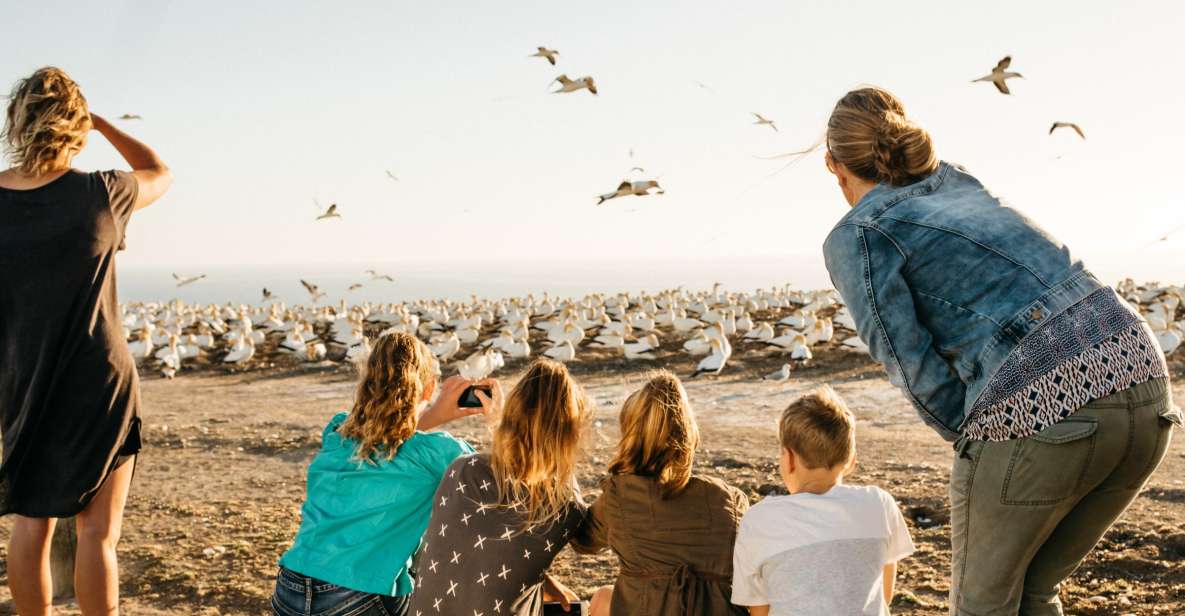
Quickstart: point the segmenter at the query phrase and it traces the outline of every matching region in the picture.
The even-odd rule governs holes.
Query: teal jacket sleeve
[[[954,369],[934,348],[932,335],[919,321],[911,292],[903,273],[906,263],[906,256],[892,238],[877,229],[860,225],[848,224],[834,228],[824,245],[824,256],[833,284],[840,293],[855,321],[860,338],[868,345],[872,357],[884,365],[890,381],[904,391],[918,410],[923,420],[949,441],[959,437],[935,418],[961,414],[965,404],[966,387]]]

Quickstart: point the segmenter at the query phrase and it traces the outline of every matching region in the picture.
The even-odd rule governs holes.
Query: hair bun
[[[874,161],[879,181],[897,186],[907,185],[925,177],[935,168],[936,160],[930,135],[926,130],[897,111],[889,110],[884,113],[883,120],[876,131],[874,147]]]
[[[906,117],[904,107],[896,97],[886,90],[874,86],[848,92],[837,104],[828,123],[827,140],[828,148],[834,159],[856,175],[867,180],[898,186],[908,185],[926,177],[937,168],[938,162],[929,132]]]

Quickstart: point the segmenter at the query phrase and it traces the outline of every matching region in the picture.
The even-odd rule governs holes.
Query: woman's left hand
[[[579,603],[580,599],[578,595],[555,578],[550,574],[545,574],[544,578],[543,595],[544,601],[560,603],[565,612],[570,611],[570,607],[572,603]]]

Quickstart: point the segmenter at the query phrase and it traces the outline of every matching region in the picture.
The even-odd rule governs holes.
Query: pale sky
[[[780,163],[756,159],[814,143],[834,102],[848,89],[873,82],[902,96],[912,116],[930,130],[942,158],[964,164],[994,191],[1032,216],[1109,279],[1128,272],[1140,278],[1185,279],[1185,231],[1146,250],[1144,245],[1185,221],[1185,199],[1179,186],[1185,153],[1184,3],[991,2],[972,8],[953,2],[583,2],[350,2],[4,1],[0,3],[0,82],[3,88],[42,65],[58,65],[80,82],[96,114],[139,113],[145,120],[121,125],[157,149],[178,177],[171,193],[133,220],[121,266],[160,266],[194,273],[205,267],[389,263],[431,260],[776,257],[819,261],[820,242],[847,207],[817,154],[775,176]],[[595,195],[612,190],[638,164],[667,189],[666,195],[595,203]],[[1026,79],[1011,81],[1012,97],[973,80],[1007,54]],[[561,73],[594,76],[601,93],[548,94],[548,82]],[[76,165],[88,169],[124,166],[108,145],[97,134]],[[338,202],[342,220],[315,222],[313,199]],[[1046,133],[1054,120],[1077,121],[1089,137]],[[561,50],[558,67],[528,56],[539,44]],[[752,123],[751,111],[776,120],[780,133]]]

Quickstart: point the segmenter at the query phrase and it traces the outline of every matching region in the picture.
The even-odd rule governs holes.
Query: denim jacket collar
[[[906,186],[896,187],[883,183],[878,183],[863,196],[840,220],[836,226],[870,220],[876,217],[889,207],[903,199],[909,197],[932,192],[938,188],[946,178],[952,167],[948,162],[940,161],[937,169],[924,179]]]

